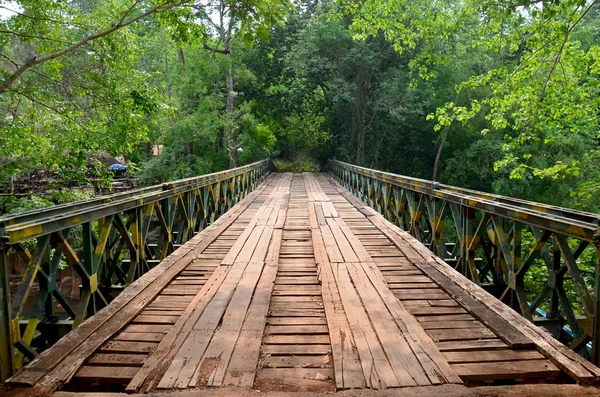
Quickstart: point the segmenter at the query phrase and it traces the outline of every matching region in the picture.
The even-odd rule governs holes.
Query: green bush
[[[93,197],[93,194],[89,192],[77,189],[63,189],[65,190],[50,191],[43,195],[32,195],[25,197],[20,197],[10,196],[0,198],[0,214],[15,214],[37,209],[41,209],[53,206],[53,205],[64,204],[88,199]]]
[[[87,200],[95,196],[90,192],[78,189],[65,189],[61,190],[49,192],[47,198],[55,204],[65,204],[77,201]]]
[[[54,205],[54,203],[46,198],[40,196],[34,195],[26,197],[14,197],[16,196],[3,197],[0,201],[0,208],[4,208],[4,214],[15,214],[31,210],[46,208]]]
[[[292,172],[296,173],[303,172],[310,172],[317,173],[321,171],[322,167],[321,163],[312,158],[304,157],[298,157],[294,159],[273,159],[273,163],[278,173],[279,172]]]

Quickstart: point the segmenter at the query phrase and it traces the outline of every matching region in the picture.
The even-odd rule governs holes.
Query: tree
[[[226,111],[227,125],[225,129],[226,141],[225,146],[229,155],[229,168],[237,167],[238,150],[241,146],[239,139],[239,119],[244,116],[245,112],[235,112],[234,66],[231,42],[235,28],[239,29],[240,35],[248,45],[252,45],[256,39],[267,41],[269,36],[269,28],[273,25],[282,22],[291,4],[288,0],[247,0],[243,1],[219,0],[213,0],[200,7],[195,7],[200,17],[212,28],[208,32],[216,35],[218,39],[216,44],[210,43],[211,37],[205,37],[203,45],[205,49],[218,54],[224,54],[228,60],[228,71],[226,81],[227,94],[226,105]]]
[[[51,1],[21,0],[17,3],[22,7],[24,12],[13,10],[5,6],[1,7],[16,14],[2,22],[2,33],[17,39],[20,44],[24,44],[28,48],[11,57],[4,52],[0,56],[8,63],[4,66],[3,80],[0,84],[0,94],[4,93],[14,85],[22,74],[34,67],[54,60],[70,53],[99,39],[107,36],[153,14],[161,13],[191,2],[191,0],[177,1],[162,1],[156,2],[139,0],[111,2],[103,7],[95,7],[83,1],[82,5],[74,4],[63,4]],[[87,19],[88,23],[94,21],[96,29],[89,25],[80,23],[82,17]],[[66,36],[71,40],[64,40],[66,31],[71,33]],[[101,19],[94,18],[102,15]],[[75,35],[70,32],[75,30]]]
[[[160,57],[166,62],[160,72],[142,63],[144,45],[139,38],[152,29],[165,45],[175,37],[179,58],[184,59],[180,44],[205,34],[203,24],[198,24],[196,12],[204,7],[201,2],[166,0],[114,0],[106,2],[84,1],[68,2],[21,0],[12,2],[12,16],[0,21],[0,108],[3,116],[0,120],[0,162],[4,176],[16,173],[24,173],[40,168],[60,173],[64,177],[83,177],[92,170],[85,166],[101,150],[115,155],[134,155],[140,142],[148,139],[148,133],[156,129],[166,115],[173,113],[169,83],[164,90],[163,82],[169,79],[168,54]],[[259,31],[283,15],[280,2],[266,3],[255,1],[232,3],[235,7],[236,28],[252,32]]]
[[[163,112],[161,91],[157,87],[147,83],[149,75],[139,68],[138,33],[139,23],[153,16],[171,14],[181,18],[187,14],[182,1],[145,1],[117,0],[109,2],[65,2],[20,0],[1,7],[12,10],[12,15],[0,21],[2,34],[0,42],[0,111],[3,115],[0,121],[2,145],[0,155],[3,176],[29,172],[39,168],[60,174],[63,178],[85,178],[89,173],[100,172],[102,168],[89,167],[94,157],[102,150],[115,156],[128,155],[146,138],[149,128]]]
[[[593,34],[589,25],[596,23],[597,2],[565,1],[536,2],[444,1],[440,2],[381,0],[365,0],[358,3],[349,3],[345,9],[354,17],[352,27],[356,38],[364,39],[370,35],[383,34],[399,52],[414,52],[414,57],[410,62],[412,76],[416,82],[435,78],[437,66],[453,60],[452,53],[444,52],[457,38],[471,44],[487,61],[482,70],[464,78],[456,87],[457,92],[471,97],[461,105],[450,99],[434,113],[437,129],[443,132],[455,122],[468,123],[483,112],[487,126],[481,129],[481,133],[496,132],[504,137],[504,157],[495,166],[511,170],[513,178],[520,178],[527,174],[540,177],[575,181],[583,171],[600,186],[599,172],[586,166],[577,157],[590,161],[598,157],[598,104],[597,88],[600,81],[598,71],[599,47],[595,44],[585,45],[576,38]],[[540,153],[546,154],[545,162],[536,160]],[[484,95],[470,95],[475,90]],[[586,150],[574,152],[583,146]]]

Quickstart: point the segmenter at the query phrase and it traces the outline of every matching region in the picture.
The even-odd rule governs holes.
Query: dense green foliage
[[[440,69],[447,65],[466,73],[460,77],[454,87],[456,98],[449,97],[427,118],[435,121],[434,130],[440,131],[442,142],[460,126],[471,126],[478,135],[495,135],[501,151],[494,159],[493,169],[509,175],[510,183],[494,181],[493,188],[507,194],[598,209],[599,200],[600,172],[599,168],[598,99],[600,50],[597,27],[600,8],[596,1],[522,1],[513,2],[467,1],[459,2],[451,1],[432,2],[426,1],[366,0],[342,6],[344,11],[353,16],[351,28],[356,38],[366,39],[372,35],[383,35],[399,53],[408,55],[412,84],[440,79],[443,75]],[[482,149],[489,153],[489,145],[481,145],[479,136],[463,156]],[[569,190],[576,190],[577,199],[571,202]]]
[[[50,190],[44,193],[44,195],[31,195],[22,197],[6,196],[0,197],[0,214],[15,214],[27,211],[45,208],[55,205],[64,204],[88,199],[94,196],[91,193],[83,190],[68,189],[64,190]]]
[[[68,179],[102,174],[106,166],[96,161],[99,151],[124,157],[141,182],[146,184],[211,172],[269,156],[280,158],[279,166],[287,170],[317,170],[331,157],[366,166],[523,198],[596,211],[600,208],[600,166],[598,115],[600,79],[598,33],[600,7],[594,2],[569,1],[513,2],[363,0],[358,2],[261,0],[199,2],[166,0],[57,1],[45,0],[19,0],[4,3],[0,21],[0,179],[44,168]]]

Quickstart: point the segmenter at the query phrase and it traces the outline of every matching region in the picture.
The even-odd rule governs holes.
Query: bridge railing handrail
[[[374,170],[330,159],[327,166],[330,174],[352,193],[427,246],[434,253],[476,284],[483,286],[532,322],[543,312],[544,324],[556,324],[553,330],[567,330],[568,338],[563,340],[573,349],[596,363],[600,362],[600,215],[571,209],[441,184],[431,181]],[[535,279],[535,283],[527,282],[527,277]]]
[[[0,218],[0,383],[12,375],[29,359],[35,357],[38,351],[54,343],[69,324],[75,327],[109,303],[111,299],[226,212],[264,180],[273,168],[269,158],[241,167],[96,198]],[[63,294],[63,275],[60,264],[69,266],[75,272],[70,274],[72,287],[68,289],[72,299]],[[58,303],[71,320],[59,322],[54,303]],[[19,263],[23,269],[21,273],[16,271]],[[39,293],[30,294],[34,287]]]
[[[127,192],[119,193],[96,199],[87,200],[38,210],[31,211],[13,216],[0,218],[0,234],[6,242],[15,243],[34,238],[63,229],[67,225],[71,227],[80,225],[100,217],[112,215],[141,205],[145,203],[159,201],[177,194],[206,186],[238,176],[250,170],[269,166],[270,159],[264,160],[233,169],[156,185]],[[4,223],[4,233],[2,227]]]
[[[565,235],[580,238],[590,242],[600,239],[600,215],[521,199],[517,199],[505,196],[442,184],[432,181],[365,168],[337,160],[328,160],[332,164],[337,164],[344,168],[369,177],[417,192],[434,196],[474,208],[481,209],[515,220],[523,221],[529,224],[546,228]]]
[[[262,165],[269,166],[271,159],[265,159],[256,162],[232,169],[179,180],[130,190],[125,192],[116,193],[107,195],[54,206],[42,209],[35,209],[12,215],[7,215],[0,218],[0,223],[10,226],[52,216],[57,213],[62,213],[77,210],[81,210],[101,204],[114,203],[118,201],[130,199],[149,193],[170,190],[178,191],[183,187],[197,188],[214,182],[218,180],[224,180],[230,177],[242,174],[248,170]]]

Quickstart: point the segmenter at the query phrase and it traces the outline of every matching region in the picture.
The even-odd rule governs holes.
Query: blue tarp
[[[121,164],[115,163],[117,164],[110,165],[108,168],[109,170],[120,171],[126,171],[127,169],[127,167]]]

